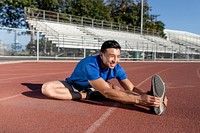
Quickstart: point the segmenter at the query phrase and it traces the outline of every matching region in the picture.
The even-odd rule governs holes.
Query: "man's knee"
[[[53,93],[53,87],[54,87],[51,82],[46,82],[48,83],[44,83],[42,86],[42,87],[41,91],[43,95],[50,97],[52,97]]]

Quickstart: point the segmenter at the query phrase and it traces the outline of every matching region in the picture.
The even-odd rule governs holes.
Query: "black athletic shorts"
[[[66,81],[59,81],[67,88],[72,89],[72,91],[77,92],[82,92],[86,91],[87,87],[84,87],[72,81],[68,81],[64,80]],[[71,88],[68,87],[71,86]]]

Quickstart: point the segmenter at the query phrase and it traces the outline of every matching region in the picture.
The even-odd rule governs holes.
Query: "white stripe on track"
[[[21,96],[21,94],[17,94],[17,95],[10,96],[5,98],[0,99],[0,101],[4,101],[7,100],[18,97],[19,96]]]
[[[87,129],[85,133],[93,133],[106,119],[113,113],[116,108],[112,107],[110,108],[102,115],[101,116],[98,120],[97,120]]]
[[[95,132],[96,129],[101,126],[101,124],[105,122],[108,118],[117,108],[113,107],[110,107],[107,111],[102,114],[99,119],[98,119],[84,132],[87,133],[91,133]],[[150,79],[151,79],[152,76],[150,76],[148,77],[140,83],[136,86],[138,87],[141,86],[143,84]],[[159,74],[170,69],[171,69],[173,68],[169,68],[162,70],[154,74]],[[114,106],[118,107],[116,106],[118,106],[117,102]]]
[[[18,95],[8,96],[10,97],[1,98],[0,101],[3,101],[15,98],[23,95],[21,94],[16,94]],[[37,92],[41,90],[39,89],[31,91],[32,92]]]
[[[56,73],[52,73],[40,75],[32,75],[28,76],[24,76],[18,77],[20,76],[16,77],[3,79],[0,79],[0,83],[6,83],[5,82],[6,81],[7,81],[15,79],[19,79],[31,77],[38,77],[39,76],[39,77],[43,76],[52,75],[63,73],[64,72],[60,72]],[[22,95],[20,94],[16,94],[18,95],[8,96],[10,97],[1,98],[0,101],[4,101],[10,99],[20,96]],[[65,71],[65,73],[66,73],[66,72]],[[4,82],[3,82],[3,81],[4,81]]]
[[[197,69],[197,75],[199,79],[200,77],[200,68]]]
[[[21,76],[14,77],[10,78],[0,79],[0,83],[3,81],[11,80],[20,79],[26,78],[37,77],[46,76],[50,75],[54,75],[64,73],[68,73],[66,72],[59,72],[55,73],[51,73],[45,74],[35,75]]]

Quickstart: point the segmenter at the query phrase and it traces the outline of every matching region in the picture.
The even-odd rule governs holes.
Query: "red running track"
[[[166,113],[162,116],[150,114],[148,108],[141,107],[139,106],[127,105],[111,101],[66,101],[49,99],[42,95],[40,90],[43,83],[52,80],[62,80],[71,74],[77,62],[19,62],[21,63],[0,64],[0,133],[28,133],[37,133],[41,132],[50,133],[64,133],[68,132],[73,133],[122,133],[153,133],[196,133],[200,131],[200,102],[199,98],[200,94],[200,63],[196,62],[181,62],[177,63],[157,62],[122,62],[121,64],[125,69],[130,80],[138,86],[146,90],[150,90],[150,79],[152,75],[157,74],[161,75],[166,84],[169,103]],[[110,82],[117,83],[115,79]]]

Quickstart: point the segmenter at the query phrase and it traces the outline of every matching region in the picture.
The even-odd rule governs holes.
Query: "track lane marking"
[[[58,73],[53,73],[43,74],[35,75],[21,76],[14,77],[10,78],[0,79],[0,83],[2,83],[4,81],[10,80],[21,79],[26,78],[39,77],[43,76],[54,75],[58,74],[65,73],[65,74],[69,72],[56,72]]]
[[[197,75],[199,79],[200,77],[200,68],[197,68]]]
[[[10,97],[1,98],[0,101],[3,101],[15,98],[21,96],[21,94],[16,94],[18,95],[8,96]]]
[[[114,107],[109,107],[111,108],[107,109],[107,111],[102,114],[99,119],[98,119],[84,132],[87,133],[91,133],[95,132],[97,128],[101,126],[101,124],[103,124],[108,118],[117,108],[114,108],[117,107],[118,105],[117,103],[113,105],[116,106]],[[137,87],[139,87],[147,81],[151,79],[152,75],[148,77],[138,84]],[[173,66],[172,68],[168,68],[160,71],[154,74],[159,74],[163,72],[167,71],[174,68]]]
[[[5,83],[6,82],[1,82],[2,81],[6,81],[14,79],[20,79],[30,77],[36,77],[40,76],[38,77],[42,76],[53,75],[62,73],[64,72],[60,72],[56,73],[52,73],[39,75],[37,75],[25,76],[19,77],[9,78],[0,80],[0,84],[1,83]],[[2,98],[1,97],[0,101],[4,101],[7,100],[21,96],[23,94],[16,94],[18,95],[13,95],[8,97]],[[67,71],[67,73],[68,73],[68,72]]]

